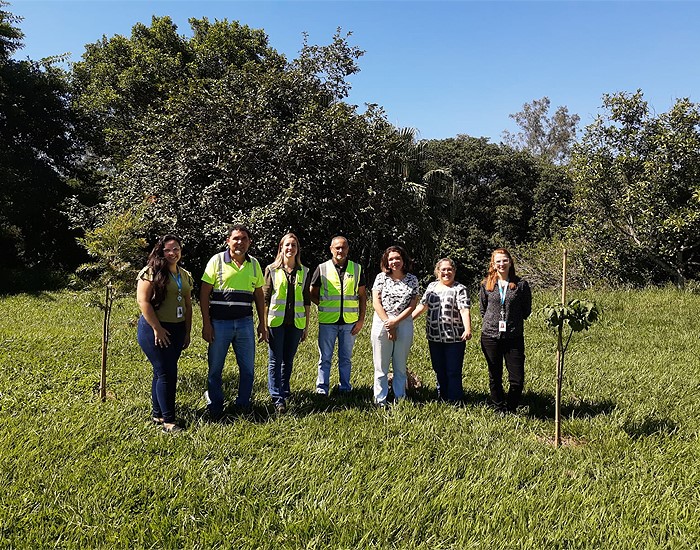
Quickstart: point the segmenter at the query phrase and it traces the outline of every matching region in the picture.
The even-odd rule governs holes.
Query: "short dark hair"
[[[380,268],[385,273],[391,273],[391,270],[388,265],[388,260],[390,253],[397,252],[401,257],[403,264],[403,269],[404,273],[408,273],[412,271],[413,267],[413,262],[407,252],[402,246],[396,245],[392,245],[385,250],[380,261]]]
[[[251,232],[246,225],[242,224],[232,224],[227,226],[227,230],[226,237],[228,239],[234,231],[238,231],[245,232],[250,240],[252,241],[253,237]]]

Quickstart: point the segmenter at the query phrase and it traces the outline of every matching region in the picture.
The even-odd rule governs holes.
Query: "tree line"
[[[354,258],[373,269],[386,246],[402,242],[413,253],[421,275],[429,274],[436,259],[449,255],[458,263],[459,279],[468,284],[482,275],[491,248],[511,246],[526,273],[541,285],[556,284],[556,259],[563,244],[574,250],[573,278],[580,284],[683,284],[699,275],[700,221],[700,108],[688,99],[679,99],[668,113],[654,114],[639,91],[604,95],[601,114],[577,137],[578,116],[561,106],[551,115],[547,97],[529,103],[512,116],[522,132],[505,135],[501,143],[464,135],[438,140],[419,140],[415,131],[392,126],[380,105],[370,104],[363,111],[347,103],[348,77],[359,71],[362,52],[339,28],[328,45],[312,45],[304,38],[298,57],[290,61],[270,46],[265,32],[234,21],[190,19],[191,36],[182,35],[169,17],[153,17],[150,25],[136,23],[129,37],[116,35],[85,46],[81,60],[62,70],[59,58],[36,61],[11,58],[23,46],[19,20],[0,1],[0,233],[5,271],[74,270],[86,260],[86,248],[97,260],[91,267],[119,266],[112,271],[127,275],[144,260],[145,244],[164,232],[175,231],[186,241],[186,263],[196,271],[223,241],[225,224],[238,221],[251,227],[260,260],[271,259],[280,236],[291,229],[301,238],[307,264],[325,259],[330,236],[341,232],[351,241]]]

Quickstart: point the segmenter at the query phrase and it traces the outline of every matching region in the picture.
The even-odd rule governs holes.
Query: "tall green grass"
[[[435,385],[420,322],[409,364],[425,386],[390,412],[376,411],[371,404],[372,368],[368,321],[355,347],[352,395],[323,399],[313,394],[317,359],[314,330],[300,348],[291,385],[294,393],[287,415],[275,416],[266,389],[266,348],[258,347],[254,414],[232,417],[229,423],[210,423],[203,419],[207,353],[196,314],[193,343],[181,360],[177,407],[187,431],[177,436],[164,435],[149,423],[151,368],[135,342],[136,304],[124,299],[114,313],[108,376],[110,398],[103,404],[96,399],[100,351],[101,313],[83,293],[58,292],[0,298],[0,548],[131,548],[695,548],[700,543],[699,338],[700,296],[668,290],[587,294],[602,305],[605,317],[588,333],[574,336],[565,368],[563,431],[570,444],[553,449],[554,338],[535,315],[526,325],[527,361],[524,405],[517,415],[500,418],[485,406],[488,390],[486,367],[478,343],[480,317],[474,310],[475,339],[468,345],[464,371],[465,407],[457,408],[434,402]],[[238,370],[230,356],[224,374],[226,395],[235,397]],[[556,298],[551,294],[535,294],[536,308]]]

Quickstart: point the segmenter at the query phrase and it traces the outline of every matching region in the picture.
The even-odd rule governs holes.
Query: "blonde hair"
[[[297,251],[295,257],[295,269],[299,269],[302,265],[301,258],[301,247],[300,242],[297,236],[293,233],[289,232],[282,237],[278,245],[278,249],[276,257],[274,261],[270,266],[276,269],[283,267],[284,263],[284,258],[283,245],[285,240],[289,238],[293,238],[296,242],[297,246]]]
[[[451,266],[456,275],[457,268],[455,262],[450,258],[443,258],[439,260],[438,260],[436,264],[435,263],[434,274],[437,280],[438,278],[439,280],[439,268],[440,264],[444,262],[448,262]]]

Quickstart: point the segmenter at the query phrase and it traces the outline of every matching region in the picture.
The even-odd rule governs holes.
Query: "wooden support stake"
[[[558,327],[558,335],[556,361],[556,380],[555,403],[555,447],[561,446],[561,395],[563,379],[564,361],[563,336],[563,326]],[[562,286],[561,301],[562,305],[566,305],[567,260],[568,251],[564,248],[563,253],[562,278]]]
[[[105,305],[103,323],[102,351],[101,356],[101,370],[99,391],[100,395],[100,399],[103,403],[106,399],[106,381],[107,359],[107,352],[109,337],[109,330],[112,302],[112,286],[110,282],[106,286]]]

